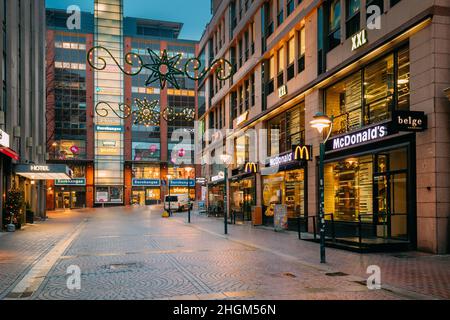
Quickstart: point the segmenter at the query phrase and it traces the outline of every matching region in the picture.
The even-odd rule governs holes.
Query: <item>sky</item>
[[[124,0],[124,15],[128,17],[149,18],[147,19],[163,20],[184,23],[179,39],[199,40],[203,32],[206,25],[209,21],[211,17],[210,0]],[[67,9],[71,5],[77,5],[84,11],[93,12],[94,4],[94,0],[46,0],[46,4],[47,8]]]

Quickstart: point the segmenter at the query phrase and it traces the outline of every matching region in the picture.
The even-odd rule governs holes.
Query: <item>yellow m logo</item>
[[[245,172],[248,173],[257,173],[257,165],[254,163],[247,163],[245,166]]]
[[[311,160],[310,148],[306,146],[297,146],[295,150],[295,160],[304,160],[308,161]]]

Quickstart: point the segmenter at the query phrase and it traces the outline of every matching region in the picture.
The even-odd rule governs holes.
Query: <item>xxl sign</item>
[[[367,44],[368,40],[367,39],[367,32],[366,30],[362,30],[353,36],[352,37],[352,51],[354,51],[366,44]]]
[[[366,129],[358,132],[350,133],[346,135],[337,137],[330,140],[327,144],[327,149],[334,151],[363,144],[383,138],[389,135],[387,125],[377,125],[377,126]]]
[[[396,130],[401,131],[407,131],[418,132],[423,131],[427,129],[427,117],[424,112],[404,111],[393,111],[393,120]]]

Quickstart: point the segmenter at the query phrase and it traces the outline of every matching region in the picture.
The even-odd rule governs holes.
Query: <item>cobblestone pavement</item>
[[[299,241],[294,234],[280,233],[247,226],[230,226],[230,236],[222,236],[223,226],[220,220],[193,215],[191,226],[186,224],[186,213],[178,214],[169,219],[161,219],[161,209],[157,207],[147,208],[119,208],[69,212],[21,232],[0,236],[0,298],[55,299],[255,299],[391,299],[449,298],[449,257],[418,256],[409,254],[406,258],[398,258],[391,255],[361,255],[329,249],[327,253],[330,263],[325,267],[317,263],[318,249],[316,244]],[[45,256],[55,259],[45,272],[36,288],[21,295],[11,295],[34,272],[33,263]],[[377,261],[382,269],[383,290],[368,290],[364,282],[366,265]],[[74,265],[81,268],[81,290],[69,290],[66,284],[68,267]],[[393,273],[409,273],[396,282]],[[335,271],[347,273],[334,276]],[[61,252],[57,257],[51,252]],[[430,280],[439,282],[428,284]]]

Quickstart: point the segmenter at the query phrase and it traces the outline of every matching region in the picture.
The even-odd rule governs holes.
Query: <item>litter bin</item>
[[[29,210],[27,210],[26,213],[26,223],[30,224],[34,224],[34,212]]]
[[[253,226],[257,226],[262,225],[262,207],[260,206],[253,206],[252,209],[252,224]]]

